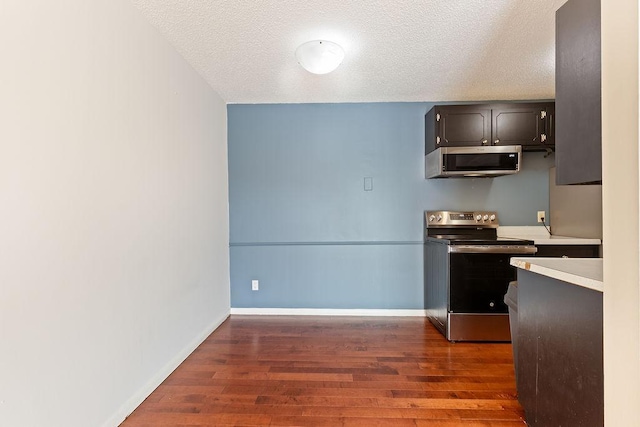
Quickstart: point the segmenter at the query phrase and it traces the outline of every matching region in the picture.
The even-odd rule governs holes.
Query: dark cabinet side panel
[[[527,424],[533,426],[569,425],[602,426],[604,421],[603,384],[603,352],[602,293],[525,271],[518,270],[518,384],[519,399],[525,410]]]
[[[581,258],[595,258],[599,257],[599,245],[538,245],[536,256],[541,257],[558,257]]]
[[[570,0],[556,12],[556,18],[556,147],[557,185],[600,182],[602,178],[601,129],[601,55],[600,0]]]
[[[448,303],[448,280],[449,262],[448,249],[447,245],[433,242],[426,242],[424,246],[424,253],[425,307],[427,315],[433,324],[444,334],[447,321]]]
[[[429,153],[437,148],[436,139],[438,135],[438,123],[436,119],[436,107],[434,107],[429,110],[425,116],[425,155],[429,154]]]
[[[555,120],[556,116],[555,111],[555,102],[546,103],[547,119],[546,125],[547,127],[547,135],[548,137],[546,145],[549,146],[553,146],[555,151],[555,140],[556,142],[555,133],[556,133],[555,126]]]

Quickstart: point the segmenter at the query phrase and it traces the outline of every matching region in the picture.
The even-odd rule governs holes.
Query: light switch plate
[[[364,180],[364,191],[372,191],[373,189],[373,178],[371,177],[365,177]]]

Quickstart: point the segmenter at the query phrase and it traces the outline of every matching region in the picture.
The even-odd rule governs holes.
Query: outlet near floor
[[[258,291],[259,289],[259,281],[257,280],[252,280],[251,283],[252,291]]]

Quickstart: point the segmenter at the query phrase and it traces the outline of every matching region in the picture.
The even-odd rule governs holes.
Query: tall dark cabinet
[[[602,182],[601,117],[601,47],[600,0],[570,0],[556,12],[556,133],[556,183],[560,185],[571,184],[598,183]]]

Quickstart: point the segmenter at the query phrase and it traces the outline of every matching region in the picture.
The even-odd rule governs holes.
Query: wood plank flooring
[[[404,318],[273,316],[231,316],[132,413],[122,425],[126,427],[147,426],[445,426],[524,426],[524,413],[517,400],[510,344],[464,343],[448,343],[425,318]]]

